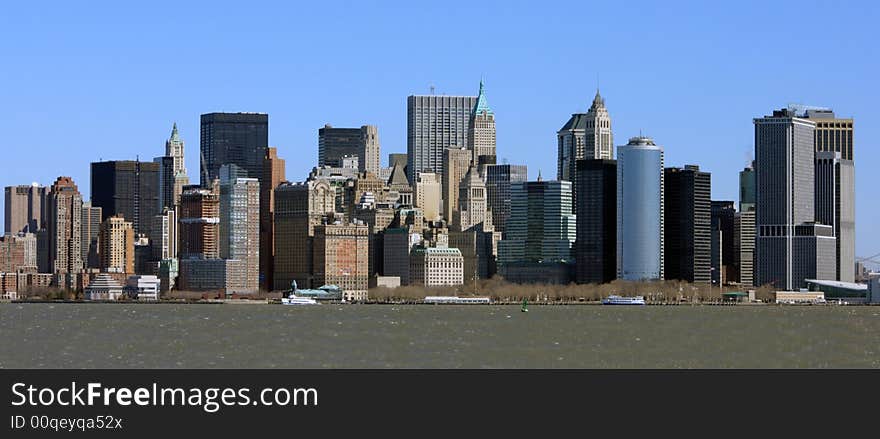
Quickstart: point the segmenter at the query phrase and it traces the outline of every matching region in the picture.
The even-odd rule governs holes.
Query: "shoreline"
[[[122,301],[100,300],[95,301],[79,300],[5,300],[0,300],[0,304],[50,304],[141,305],[155,304],[162,305],[281,305],[280,300],[276,299],[255,300],[247,299],[178,300],[142,301]],[[840,304],[834,301],[823,303],[807,303],[789,304],[761,302],[649,302],[644,305],[604,305],[599,301],[535,301],[527,304],[540,307],[549,306],[608,306],[621,307],[662,306],[767,306],[875,306],[880,304],[866,303],[846,303]],[[396,305],[445,306],[449,305],[460,306],[518,306],[522,305],[522,300],[501,300],[488,303],[431,303],[418,300],[372,300],[361,302],[348,302],[330,301],[318,303],[330,305]]]

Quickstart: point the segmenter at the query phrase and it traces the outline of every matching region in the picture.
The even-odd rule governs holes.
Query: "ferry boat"
[[[319,303],[315,299],[307,297],[301,297],[291,294],[287,297],[280,300],[283,305],[316,305]]]
[[[643,296],[626,297],[622,296],[615,295],[611,295],[601,300],[602,305],[645,305],[646,303]]]

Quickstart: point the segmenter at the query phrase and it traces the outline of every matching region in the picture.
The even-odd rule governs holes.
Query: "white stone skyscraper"
[[[165,156],[155,158],[154,162],[159,163],[159,209],[166,208],[175,208],[179,203],[180,196],[184,186],[189,185],[189,179],[186,172],[184,157],[184,143],[180,136],[176,124],[174,122],[171,135],[165,144]]]
[[[472,152],[473,156],[472,158],[474,165],[495,164],[496,148],[496,130],[494,113],[488,104],[484,94],[484,87],[482,79],[481,81],[476,104],[471,114],[471,120],[468,133],[468,147]]]

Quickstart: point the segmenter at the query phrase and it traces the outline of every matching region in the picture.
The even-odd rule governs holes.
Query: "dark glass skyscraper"
[[[495,231],[503,233],[505,231],[507,220],[511,212],[510,208],[511,202],[511,185],[527,181],[527,165],[494,164],[486,167],[486,175],[487,205],[492,214],[492,219]]]
[[[580,195],[576,207],[577,238],[575,243],[576,281],[580,283],[605,283],[613,281],[617,276],[617,166],[616,160],[588,159],[577,161],[576,190]]]
[[[160,214],[159,197],[159,163],[124,160],[126,161],[115,161],[93,162],[91,166],[91,202],[93,207],[100,207],[102,211],[102,222],[111,216],[121,215],[125,220],[133,223],[135,234],[150,234],[154,215]]]
[[[223,164],[233,164],[247,171],[247,178],[262,178],[262,167],[268,144],[268,114],[262,113],[209,113],[201,115],[200,144],[200,183],[202,187],[210,187],[211,181],[220,177],[219,170]]]
[[[709,173],[700,171],[698,166],[688,165],[683,168],[666,168],[664,179],[664,219],[665,278],[671,280],[680,280],[691,282],[709,283],[711,278],[710,267],[711,235],[710,231],[711,219],[711,177]],[[732,245],[732,234],[729,239]]]

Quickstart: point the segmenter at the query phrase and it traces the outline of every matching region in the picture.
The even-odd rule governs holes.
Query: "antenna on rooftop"
[[[430,94],[433,95],[435,94],[435,87],[432,82],[429,86]]]

